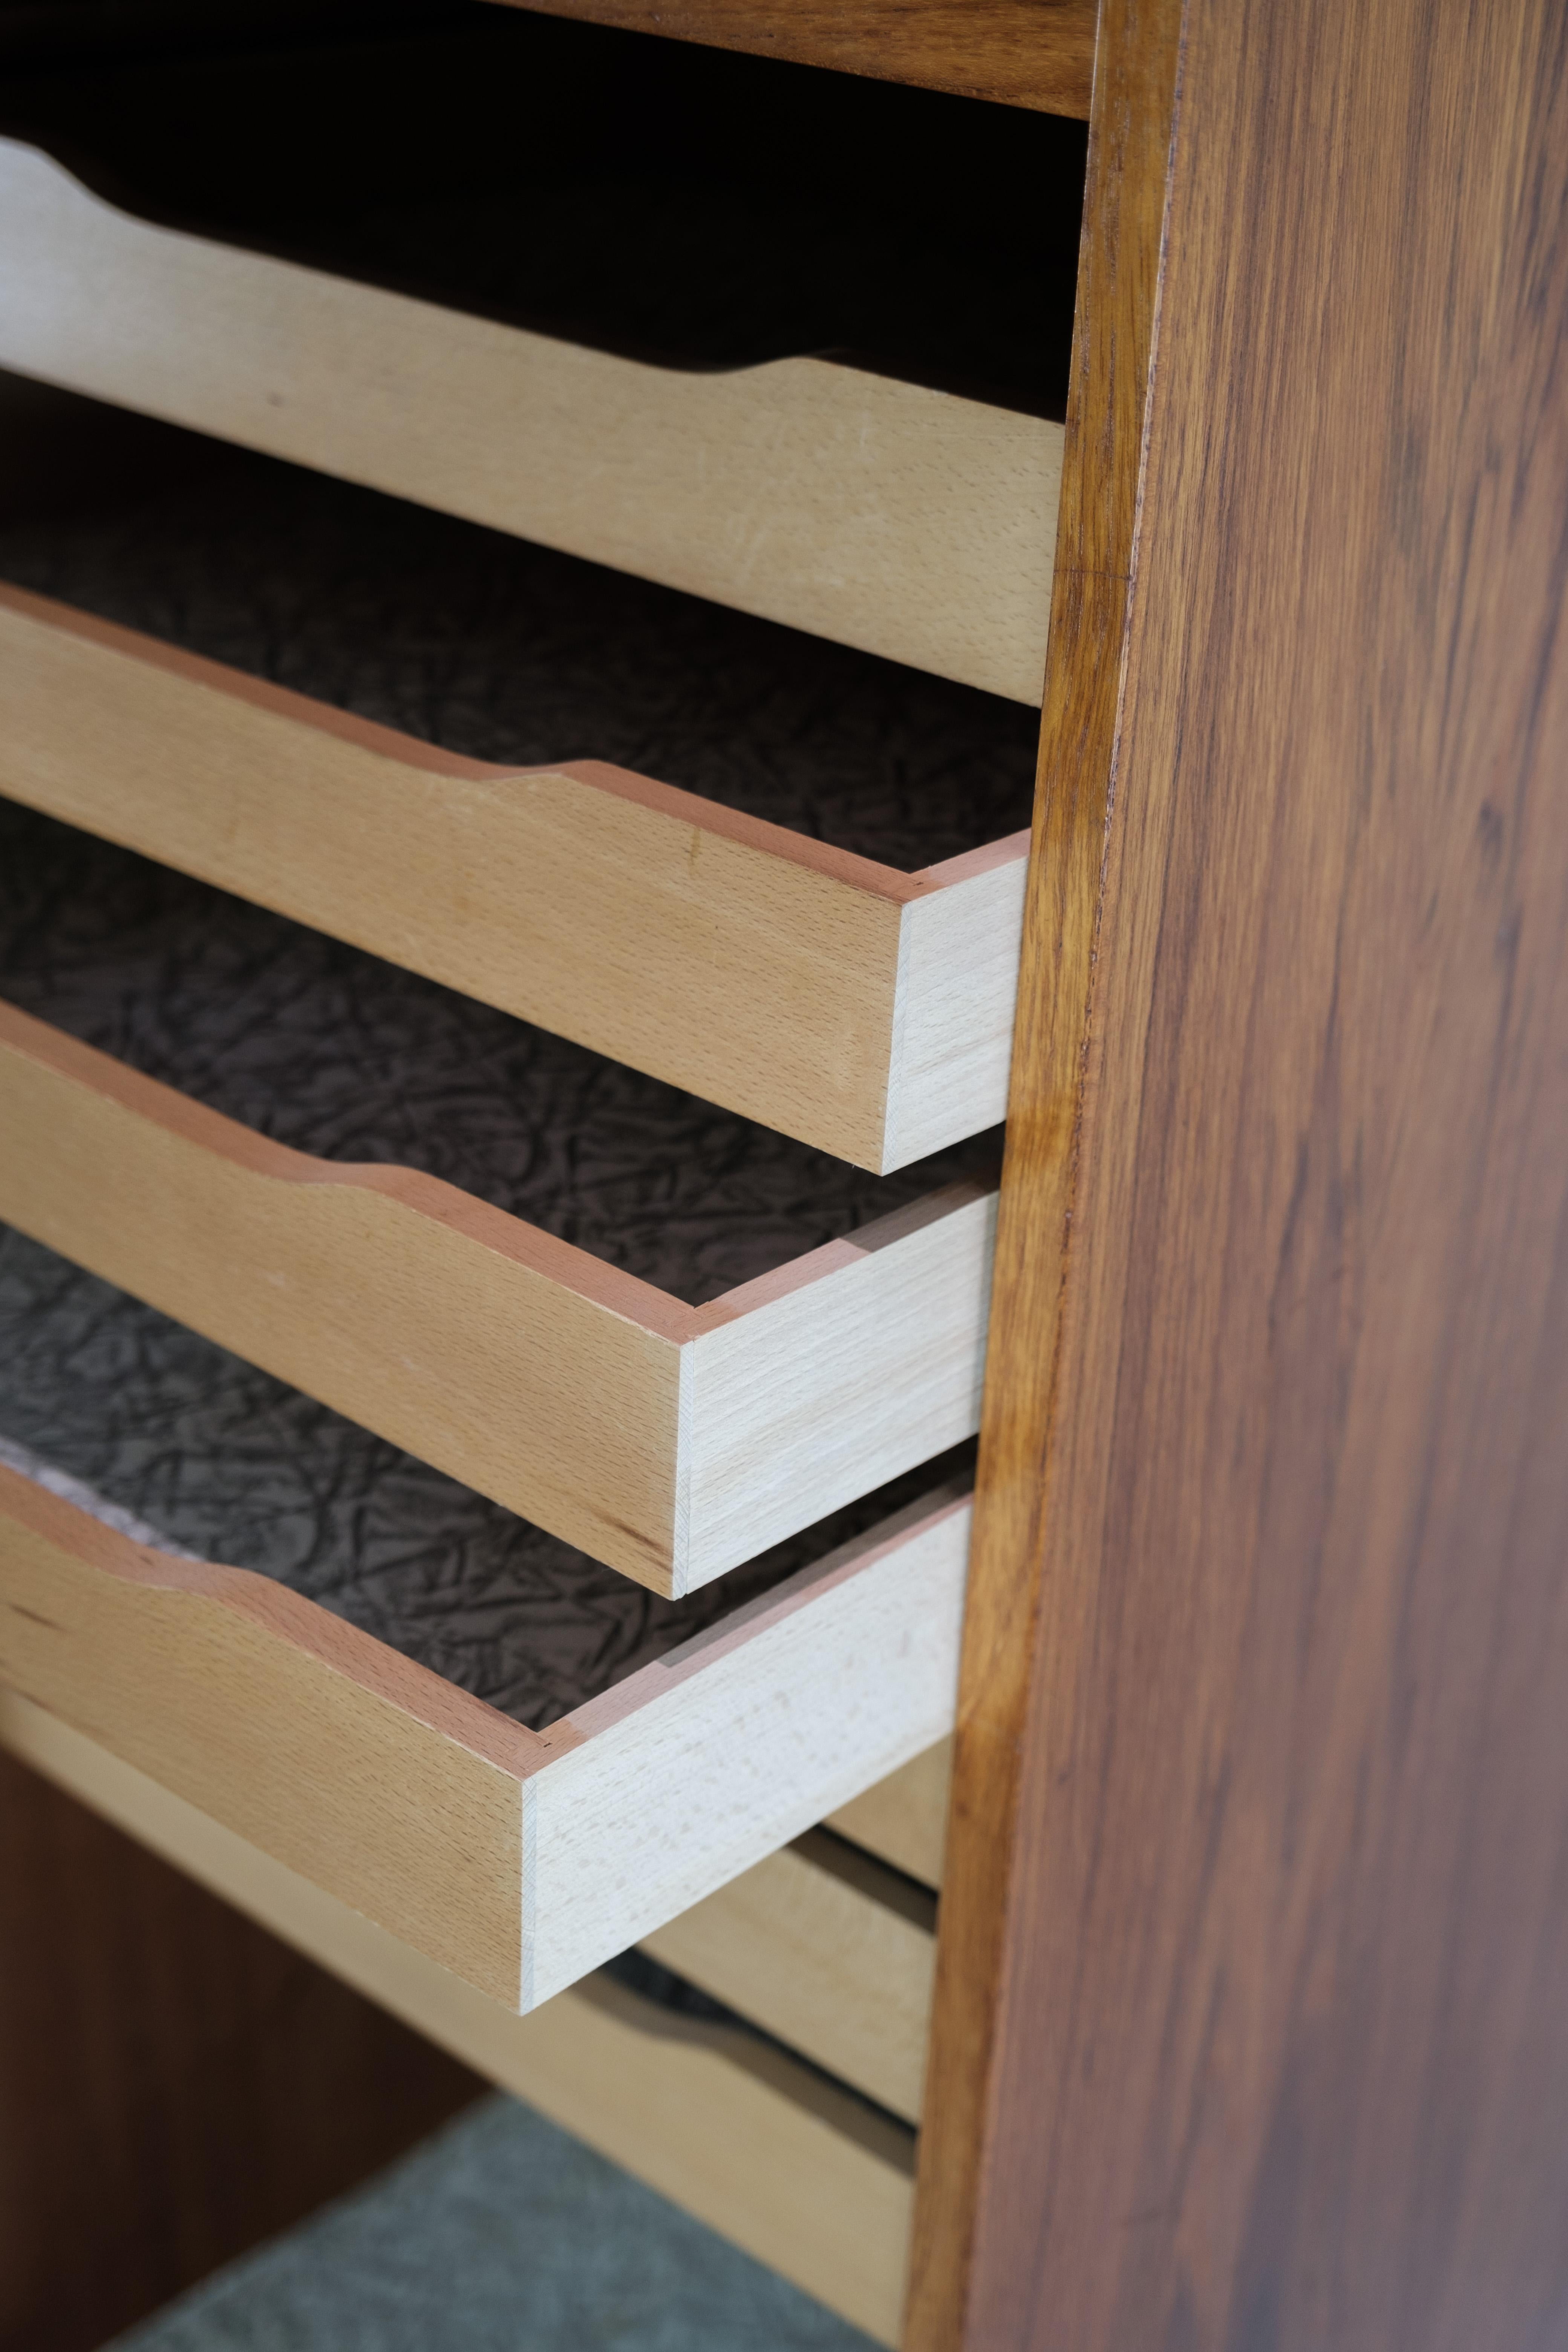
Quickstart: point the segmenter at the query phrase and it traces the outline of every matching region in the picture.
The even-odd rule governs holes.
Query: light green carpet
[[[222,2272],[117,2341],[113,2352],[869,2352],[867,2337],[527,2108],[502,2096],[486,2100],[368,2186]]]

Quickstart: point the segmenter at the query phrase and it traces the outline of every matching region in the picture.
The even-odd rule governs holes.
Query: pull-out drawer
[[[952,1727],[968,1517],[962,1495],[921,1502],[535,1735],[364,1633],[264,1578],[153,1551],[28,1479],[0,1468],[0,1565],[5,1601],[1,1678],[496,1999],[524,2011],[684,1911]]]
[[[889,1171],[1001,1119],[1005,1108],[1036,751],[1035,714],[1014,705],[375,494],[12,380],[6,402],[10,457],[28,508],[1,521],[0,656],[0,789],[875,1171]]]
[[[653,366],[143,222],[100,200],[36,148],[0,141],[0,363],[1029,703],[1040,700],[1062,443],[1057,423],[811,357],[708,374]]]
[[[521,769],[468,759],[16,589],[0,587],[0,786],[14,795],[868,1168],[886,1172],[1000,1120],[1005,1114],[1028,836],[1021,831],[911,873],[595,759]]]
[[[995,1201],[991,1185],[959,1183],[697,1309],[416,1171],[334,1166],[276,1146],[13,1010],[0,1006],[0,1213],[12,1223],[657,1591],[679,1595],[977,1428]]]
[[[740,1571],[733,1587],[663,1603],[15,1236],[0,1260],[8,1350],[0,1422],[12,1464],[0,1476],[0,1678],[499,2000],[524,2010],[672,1919],[931,1745],[952,1727],[967,1528],[962,1488],[899,1503],[936,1470],[860,1504]],[[195,1558],[191,1537],[259,1567]]]
[[[892,1178],[877,1180],[70,829],[16,809],[3,813],[8,936],[0,1013],[0,1215],[46,1244],[659,1592],[685,1593],[977,1429],[995,1195],[986,1139]]]

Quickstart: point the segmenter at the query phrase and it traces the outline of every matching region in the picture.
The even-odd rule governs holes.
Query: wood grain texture
[[[1062,434],[1058,425],[889,378],[805,357],[731,373],[682,373],[636,362],[143,223],[100,201],[36,150],[0,140],[0,197],[9,231],[0,263],[0,364],[1028,703],[1040,695]]]
[[[14,1473],[0,1467],[0,1676],[66,1717],[369,1915],[391,1922],[420,1948],[515,2006],[521,1969],[524,1773],[554,1748],[284,1588],[247,1573],[152,1553]]]
[[[480,2078],[5,1755],[0,1758],[0,1847],[5,1876],[0,1937],[0,2345],[5,2352],[90,2352],[210,2273],[359,2183],[480,2094]],[[13,1708],[25,1703],[0,1692],[0,1744]]]
[[[981,2212],[968,2297],[917,2305],[916,2345],[1373,2352],[1558,2345],[1568,2322],[1568,665],[1562,636],[1568,472],[1562,324],[1568,307],[1568,30],[1545,0],[1351,11],[1193,0],[1188,19],[1053,1428],[1020,1323],[1001,1331],[991,1368],[998,1433],[1016,1429],[1017,1505],[992,1482],[976,1536],[981,1603],[1010,1576],[1040,1594],[1008,1885],[989,1885],[1005,1936],[989,2029],[966,2044],[956,1969],[938,1995],[937,2073],[965,2050],[989,2084],[977,2172],[955,2142],[931,2148],[926,2209],[961,2195]],[[1005,1212],[1040,1284],[1064,1279],[1051,1195],[1022,1158]],[[958,1820],[982,1784],[960,1729]]]
[[[881,1145],[883,1170],[901,1167],[962,1136],[979,1132],[991,1118],[1005,1111],[1020,957],[1028,836],[1020,834],[950,860],[911,878],[921,886],[901,907],[899,979],[893,1006],[893,1049]]]
[[[563,1724],[577,1743],[530,1784],[531,1869],[524,1912],[524,2001],[531,2004],[660,1926],[907,1761],[952,1728],[969,1531],[969,1496],[940,1489],[573,1712]]]
[[[699,1309],[696,1338],[682,1352],[686,1530],[684,1591],[945,1450],[978,1428],[996,1202],[995,1185],[961,1180]]]
[[[1023,835],[910,875],[595,760],[522,772],[465,758],[14,587],[0,586],[0,787],[10,797],[235,892],[858,1164],[885,1172],[1000,1121],[1005,1111],[1027,839]]]
[[[1096,17],[1091,0],[858,0],[850,7],[825,0],[554,0],[540,13],[563,16],[1084,119],[1089,117]]]
[[[930,1745],[952,1725],[968,1526],[967,1497],[938,1496],[890,1518],[536,1735],[300,1595],[259,1575],[153,1552],[17,1474],[0,1467],[0,1678],[510,2008],[528,2010],[698,1901]]]
[[[935,1957],[935,1906],[931,1898],[837,1838],[815,1832],[778,1852],[644,1939],[642,1949],[913,2126],[920,2122]]]
[[[418,1171],[323,1161],[273,1142],[8,1006],[0,1007],[0,1215],[37,1240],[652,1589],[679,1597],[970,1434],[977,1426],[994,1188],[959,1182],[698,1307]]]
[[[933,2030],[906,2338],[909,2352],[950,2352],[980,2340],[969,2331],[970,2273],[980,2202],[994,2192],[987,2152],[995,2082],[992,2072],[1016,1860],[1023,1759],[1019,1731],[1028,1706],[1042,1601],[1043,1451],[1058,1393],[1059,1312],[1077,1171],[1086,1025],[1100,933],[1106,837],[1114,799],[1148,392],[1155,339],[1173,114],[1179,73],[1181,0],[1105,0],[1100,18],[1040,760],[1012,1072],[970,1598],[966,1615]]]
[[[884,2343],[895,2342],[911,2206],[910,2138],[778,2052],[766,2052],[735,2032],[663,2016],[617,1988],[598,1984],[562,1994],[541,2016],[522,2020],[31,1701],[0,1687],[0,1744],[119,1827],[489,2081],[515,2094]],[[44,2352],[90,2352],[72,2343]]]

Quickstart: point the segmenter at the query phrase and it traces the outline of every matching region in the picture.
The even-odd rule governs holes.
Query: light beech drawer
[[[105,203],[37,148],[0,142],[0,364],[347,478],[1028,703],[1040,700],[1063,437],[1058,424],[890,377],[807,357],[709,374],[649,365],[147,223]]]
[[[925,1465],[682,1601],[661,1600],[14,1232],[0,1243],[0,1678],[512,2009],[525,2010],[658,1929],[931,1748],[952,1726],[968,1523],[964,1457]]]
[[[0,786],[8,795],[187,871],[868,1169],[887,1172],[1000,1121],[1005,1115],[1028,837],[1022,830],[910,872],[593,758],[519,769],[467,758],[58,604],[0,584]],[[606,642],[605,670],[613,689],[617,649]]]
[[[496,2000],[524,2011],[689,1908],[940,1738],[952,1724],[968,1516],[962,1493],[920,1502],[772,1588],[536,1733],[277,1580],[156,1550],[26,1475],[0,1468],[0,1679]]]
[[[985,1141],[878,1181],[121,852],[16,809],[4,814],[9,929],[0,1009],[0,1218],[657,1591],[686,1592],[974,1432],[978,1417],[995,1198],[993,1146]]]
[[[0,1011],[0,1217],[653,1590],[679,1596],[977,1429],[995,1203],[994,1185],[958,1183],[697,1308],[437,1181],[400,1169],[334,1166],[286,1150],[6,1007]]]

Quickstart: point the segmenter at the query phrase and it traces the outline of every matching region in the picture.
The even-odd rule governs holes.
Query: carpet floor
[[[489,2097],[379,2178],[290,2232],[236,2263],[117,2340],[111,2352],[869,2352],[870,2339],[547,2121],[510,2098]]]

